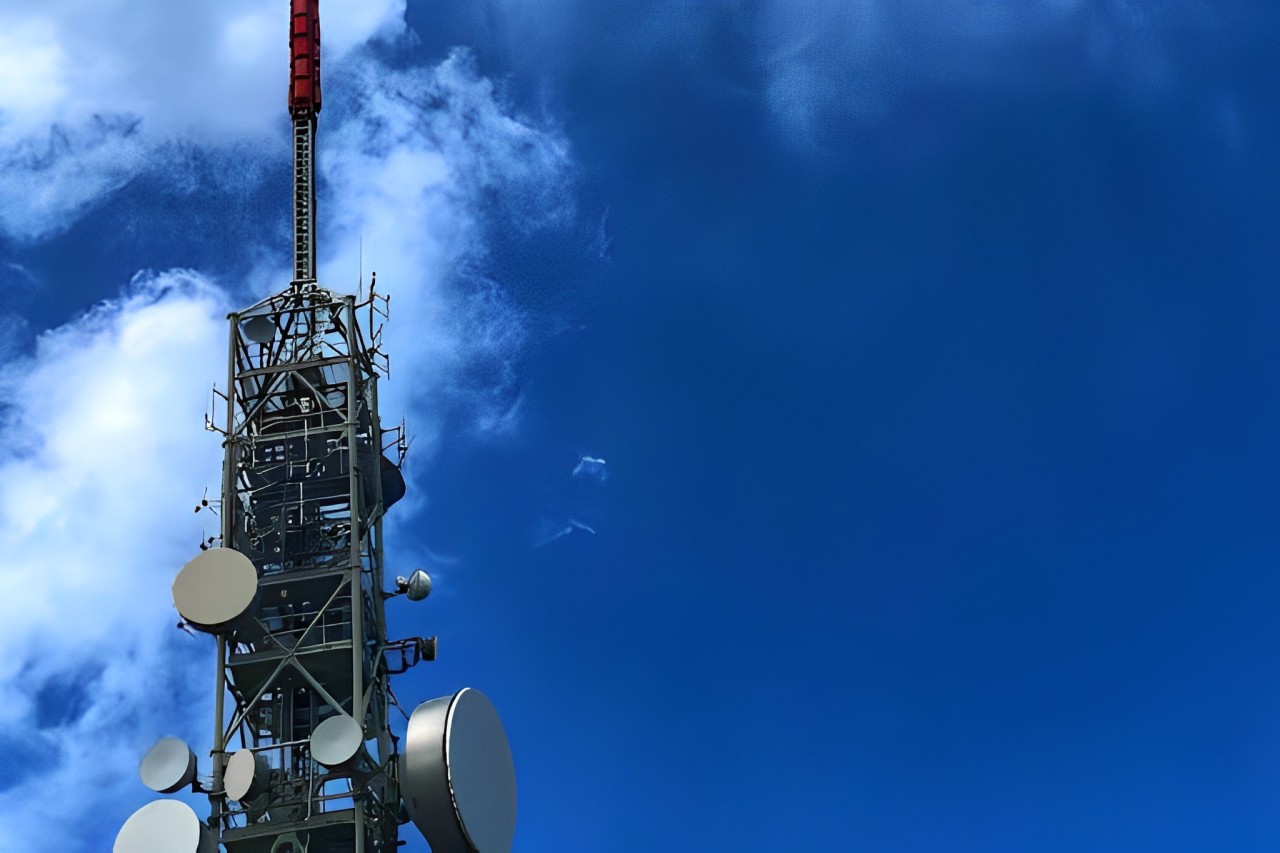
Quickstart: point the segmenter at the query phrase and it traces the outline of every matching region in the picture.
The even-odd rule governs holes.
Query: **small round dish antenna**
[[[174,737],[164,737],[155,743],[145,754],[139,768],[139,774],[144,785],[158,793],[171,794],[190,786],[196,777],[196,757],[188,745],[181,739]]]
[[[249,558],[231,548],[212,548],[201,553],[185,565],[174,580],[172,588],[174,603],[179,613],[187,623],[200,630],[213,633],[233,630],[251,613],[257,598],[258,582],[256,569]]]
[[[423,570],[416,570],[410,576],[406,585],[406,594],[410,601],[420,601],[426,599],[429,595],[432,589],[432,581],[429,575]]]
[[[334,768],[345,764],[355,757],[363,742],[363,732],[361,726],[351,717],[344,714],[339,714],[323,720],[313,732],[310,739],[311,754],[316,761],[329,768]]]
[[[242,802],[255,799],[267,790],[270,781],[271,769],[265,756],[246,748],[237,751],[229,759],[224,772],[224,786],[226,794],[230,799]]]
[[[205,826],[189,806],[179,800],[158,800],[141,807],[122,826],[113,845],[113,853],[216,853],[217,845]]]
[[[241,328],[243,333],[250,341],[261,344],[271,343],[276,337],[276,325],[273,319],[267,315],[258,315],[249,318],[241,324]]]
[[[416,708],[408,723],[401,778],[403,799],[412,819],[436,853],[470,853],[476,849],[485,853],[510,853],[515,832],[516,794],[514,766],[504,728],[493,704],[479,691],[467,688],[453,695],[425,702]]]

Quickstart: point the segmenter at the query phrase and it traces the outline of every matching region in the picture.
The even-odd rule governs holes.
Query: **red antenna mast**
[[[318,114],[321,108],[320,59],[320,33],[318,0],[291,0],[290,52],[291,58],[288,104],[293,123],[294,197],[294,258],[293,289],[298,290],[316,281],[315,260],[316,197],[315,188],[315,139]]]

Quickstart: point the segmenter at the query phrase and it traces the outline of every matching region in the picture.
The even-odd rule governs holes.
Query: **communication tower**
[[[116,838],[115,853],[263,853],[368,853],[398,849],[400,825],[413,821],[437,853],[504,853],[511,849],[515,816],[515,773],[502,723],[489,700],[472,688],[418,705],[400,739],[390,727],[390,677],[436,655],[435,638],[387,639],[384,603],[398,594],[420,601],[430,593],[430,578],[420,570],[386,585],[382,519],[407,488],[400,469],[407,448],[403,426],[384,429],[378,411],[378,382],[390,369],[380,335],[390,304],[371,282],[366,298],[330,291],[316,281],[315,138],[321,104],[319,0],[290,0],[290,80],[288,97],[293,143],[293,278],[287,288],[231,315],[224,420],[206,425],[225,439],[219,531],[176,575],[173,600],[185,626],[213,635],[216,647],[215,719],[209,773],[202,776],[193,750],[179,738],[163,737],[146,753],[139,771],[145,785],[164,795],[190,790],[208,795],[211,814],[202,822],[182,800],[160,799],[133,813]]]

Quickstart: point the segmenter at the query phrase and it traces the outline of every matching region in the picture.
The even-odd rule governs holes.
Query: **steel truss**
[[[389,678],[405,661],[433,657],[434,643],[417,638],[389,643],[385,631],[382,529],[383,513],[405,491],[399,468],[406,448],[402,426],[384,431],[378,416],[377,381],[390,367],[379,345],[388,300],[372,291],[363,303],[305,280],[231,316],[225,429],[221,543],[251,558],[259,574],[259,597],[250,627],[217,636],[218,655],[210,826],[229,853],[357,853],[396,850],[399,825],[404,822],[397,773],[398,747],[388,725]],[[343,713],[361,724],[365,743],[351,763],[327,768],[311,755],[310,736],[321,722]],[[229,800],[223,783],[227,759],[241,748],[263,757],[271,770],[266,790],[243,803]]]

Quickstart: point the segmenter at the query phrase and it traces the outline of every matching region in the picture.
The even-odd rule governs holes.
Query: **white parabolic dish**
[[[247,748],[239,750],[231,756],[224,771],[224,789],[229,798],[238,801],[255,798],[267,788],[270,778],[270,767],[265,757]]]
[[[432,589],[432,582],[430,577],[425,571],[417,570],[412,573],[407,582],[407,592],[408,598],[412,601],[420,601],[426,599],[429,595]]]
[[[178,800],[157,800],[142,807],[127,820],[117,835],[112,853],[215,853],[217,846],[205,826],[190,807]]]
[[[516,811],[516,791],[514,766],[504,729],[494,705],[481,692],[467,688],[454,695],[422,703],[412,714],[407,728],[402,775],[402,795],[414,822],[426,837],[434,853],[509,853],[514,839]]]
[[[139,768],[139,774],[144,785],[157,793],[172,794],[192,784],[196,774],[196,757],[188,745],[177,737],[164,737],[155,743],[144,756]]]
[[[326,719],[319,724],[311,735],[310,744],[312,757],[322,765],[332,768],[344,764],[356,755],[364,739],[361,727],[353,718],[344,714],[339,714]]]
[[[257,571],[250,559],[239,552],[229,548],[212,548],[201,553],[185,565],[174,580],[172,588],[174,604],[183,619],[194,626],[207,631],[215,631],[229,626],[246,615],[253,607],[258,591]]]

